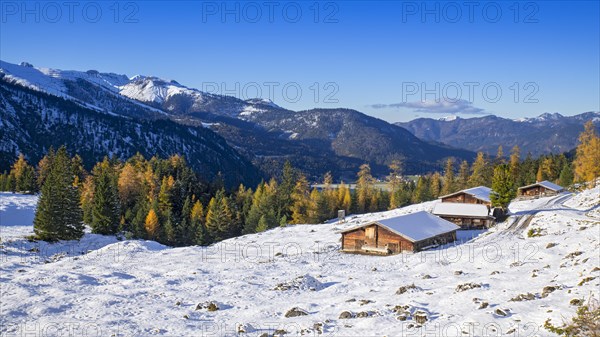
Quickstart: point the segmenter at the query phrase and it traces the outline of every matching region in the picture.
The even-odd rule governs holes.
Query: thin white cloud
[[[473,106],[471,102],[462,99],[454,101],[440,100],[439,102],[433,101],[424,101],[408,102],[388,104],[372,104],[371,107],[376,109],[393,108],[406,108],[411,109],[415,112],[423,113],[448,114],[455,114],[459,113],[463,114],[484,115],[489,114],[484,109]]]

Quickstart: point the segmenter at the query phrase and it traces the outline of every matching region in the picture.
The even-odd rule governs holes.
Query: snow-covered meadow
[[[227,335],[258,336],[274,334],[328,336],[553,336],[541,327],[549,317],[556,325],[576,311],[573,300],[600,296],[600,191],[598,187],[578,194],[515,202],[509,207],[513,215],[507,221],[485,232],[459,231],[459,242],[432,250],[384,257],[340,253],[340,230],[376,219],[423,210],[432,210],[434,201],[391,211],[350,217],[342,224],[335,222],[319,225],[296,225],[232,239],[207,247],[169,248],[151,241],[127,240],[87,233],[81,241],[51,244],[28,241],[25,237],[31,233],[36,197],[0,193],[1,281],[0,335],[5,336],[223,336]]]

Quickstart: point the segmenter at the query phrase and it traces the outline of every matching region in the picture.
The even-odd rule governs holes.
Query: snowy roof
[[[548,181],[542,181],[536,183],[521,187],[518,189],[523,189],[535,186],[541,186],[554,191],[558,192],[564,190],[564,188],[556,184],[552,183]]]
[[[341,233],[345,233],[351,231],[374,224],[378,224],[393,232],[406,238],[413,242],[417,242],[442,234],[454,231],[460,228],[460,227],[450,222],[424,211],[414,213],[375,221],[341,231]]]
[[[435,203],[432,213],[436,215],[458,215],[463,216],[482,217],[486,217],[489,215],[489,211],[486,205],[480,204],[458,203],[440,203]]]
[[[490,195],[492,191],[491,188],[484,186],[477,186],[479,187],[475,187],[463,190],[450,194],[443,196],[439,198],[444,198],[456,195],[461,193],[465,193],[470,195],[478,199],[486,202],[490,202]]]

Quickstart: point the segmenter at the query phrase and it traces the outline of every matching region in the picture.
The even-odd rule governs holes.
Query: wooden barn
[[[491,189],[485,186],[479,186],[477,187],[471,188],[463,190],[450,194],[440,197],[441,202],[446,203],[459,203],[478,204],[482,204],[491,207],[491,201],[490,199]]]
[[[482,204],[457,203],[449,202],[445,203],[441,202],[435,204],[432,213],[440,217],[457,225],[462,229],[482,229],[491,227],[495,222],[495,218],[490,215],[490,211],[486,205]]]
[[[456,241],[456,231],[459,227],[452,223],[422,210],[415,213],[375,221],[342,231],[342,251],[346,252],[385,255],[396,254],[406,251],[420,251],[428,247]]]
[[[556,195],[564,190],[564,188],[556,184],[552,183],[548,181],[543,181],[533,184],[529,185],[518,188],[518,197],[540,197],[551,196]]]

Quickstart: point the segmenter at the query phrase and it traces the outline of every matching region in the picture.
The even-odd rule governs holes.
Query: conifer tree
[[[300,175],[296,183],[292,197],[293,203],[291,207],[292,219],[292,223],[298,224],[301,223],[308,223],[308,216],[310,200],[310,193],[308,181],[304,175]]]
[[[0,191],[7,191],[10,190],[6,188],[6,184],[7,178],[8,175],[6,173],[2,173],[1,175],[0,173]]]
[[[232,230],[232,226],[234,223],[228,199],[225,195],[225,191],[221,188],[212,199],[211,199],[207,208],[206,221],[206,229],[211,238],[215,241],[220,241],[230,237]]]
[[[422,202],[431,200],[431,198],[430,183],[428,178],[424,176],[420,176],[418,179],[416,188],[413,195],[413,202],[416,203],[420,203]]]
[[[356,192],[357,196],[356,205],[356,210],[359,214],[365,212],[368,208],[369,203],[371,196],[374,180],[371,174],[371,170],[369,164],[362,164],[357,175],[358,179],[356,185]]]
[[[307,223],[313,224],[321,222],[325,218],[326,208],[326,204],[324,200],[323,195],[315,188],[313,188],[310,194],[309,198],[309,202],[307,212]]]
[[[282,179],[277,191],[276,204],[277,206],[275,210],[276,213],[279,218],[285,216],[288,220],[291,216],[291,207],[293,203],[292,195],[294,191],[295,185],[298,177],[295,169],[294,169],[289,161],[286,161],[284,165],[282,175]]]
[[[72,173],[74,176],[75,182],[73,183],[79,187],[81,187],[80,185],[84,182],[87,175],[87,174],[83,166],[83,161],[81,157],[77,154],[75,154],[71,160],[71,167]]]
[[[431,176],[430,183],[430,189],[431,197],[434,199],[440,196],[441,188],[441,178],[440,173],[436,172]]]
[[[494,162],[496,163],[494,164],[505,164],[506,162],[504,156],[504,151],[502,145],[499,145],[497,151],[496,157]]]
[[[15,162],[12,167],[10,172],[11,178],[14,182],[14,187],[13,191],[20,192],[27,192],[32,193],[36,192],[37,188],[35,178],[35,171],[33,167],[27,163],[23,154],[20,154]]]
[[[265,215],[262,215],[259,220],[257,225],[256,230],[257,233],[266,231],[269,227],[268,226],[267,220]]]
[[[448,158],[446,162],[443,179],[442,185],[442,189],[440,193],[442,195],[447,195],[454,192],[455,190],[454,164],[454,162],[452,158]]]
[[[51,146],[47,154],[42,158],[38,164],[37,172],[38,170],[37,179],[37,183],[40,188],[43,185],[46,178],[48,174],[55,155],[55,151]]]
[[[276,198],[278,194],[277,191],[277,182],[273,179],[268,183],[262,182],[257,188],[252,198],[252,202],[246,220],[243,231],[245,233],[254,233],[258,225],[258,222],[263,215],[267,215],[267,213],[272,212],[274,216],[267,216],[265,221],[268,221],[267,227],[272,228],[278,226],[279,223],[274,211],[277,207],[277,203]]]
[[[510,171],[514,181],[517,182],[519,178],[520,172],[519,173],[520,163],[520,148],[516,145],[512,148],[511,152],[510,161]]]
[[[327,172],[324,177],[324,183],[323,181],[324,187],[322,193],[322,201],[323,205],[320,205],[324,208],[322,211],[323,215],[323,219],[329,219],[334,218],[337,210],[337,193],[333,187],[333,177],[331,172]]]
[[[345,191],[342,203],[342,207],[346,212],[347,214],[350,213],[350,212],[352,208],[352,200],[351,193],[349,188],[346,188]]]
[[[234,203],[236,206],[236,219],[242,226],[242,234],[252,233],[252,229],[249,223],[248,217],[250,210],[252,206],[253,197],[253,193],[251,189],[246,189],[244,185],[240,184],[237,191],[234,196]]]
[[[205,224],[205,218],[204,209],[202,203],[198,200],[197,200],[191,210],[190,219],[192,226],[195,230],[195,243],[199,245],[204,245],[210,243],[211,241],[207,234]]]
[[[560,172],[558,184],[561,186],[566,187],[570,186],[573,182],[574,176],[571,166],[568,162],[565,162]]]
[[[127,162],[123,167],[119,175],[118,182],[119,196],[121,204],[124,208],[132,208],[141,196],[142,190],[142,183],[141,178],[133,164]]]
[[[349,214],[350,211],[352,206],[351,203],[352,203],[351,194],[349,189],[347,185],[342,181],[337,190],[337,201],[336,208],[345,210],[346,214]]]
[[[151,208],[148,213],[145,220],[145,229],[149,238],[154,239],[157,234],[159,231],[159,220],[158,216],[156,212],[153,208]]]
[[[401,193],[400,189],[402,185],[402,168],[400,160],[395,160],[389,165],[390,173],[387,179],[390,189],[390,195],[389,210],[397,208],[401,206],[400,197],[400,193]]]
[[[469,183],[468,183],[470,175],[469,174],[469,165],[467,161],[465,160],[464,159],[460,166],[458,178],[458,188],[456,189],[461,190],[467,188]]]
[[[486,185],[486,171],[488,164],[486,160],[483,152],[478,152],[477,156],[473,164],[471,169],[472,173],[468,181],[468,187],[474,187],[484,185]]]
[[[510,168],[507,164],[502,164],[497,166],[494,170],[494,174],[492,184],[492,192],[490,196],[491,201],[493,207],[499,207],[506,211],[510,202],[516,195],[516,188],[512,176],[510,172]]]
[[[80,239],[84,234],[83,230],[82,211],[80,207],[80,196],[77,187],[73,186],[73,182],[74,178],[71,170],[70,159],[64,146],[57,151],[57,152],[48,169],[39,199],[34,221],[34,232],[40,239],[48,241]]]
[[[538,169],[536,175],[536,181],[539,182],[544,181],[544,172],[541,164],[540,166],[539,164]]]
[[[593,185],[596,178],[600,177],[600,138],[596,133],[593,121],[590,121],[585,124],[584,130],[579,137],[579,145],[577,146],[574,167],[576,181],[581,182],[591,181]]]
[[[93,202],[93,198],[95,186],[92,175],[88,175],[82,185],[81,190],[81,200],[80,200],[83,213],[83,221],[87,224],[91,224],[93,218],[92,214]]]
[[[92,217],[91,225],[93,233],[108,235],[117,233],[119,227],[120,211],[117,183],[115,174],[113,168],[107,158],[105,157],[104,161],[96,166],[92,172],[93,175],[94,189],[91,209]]]

